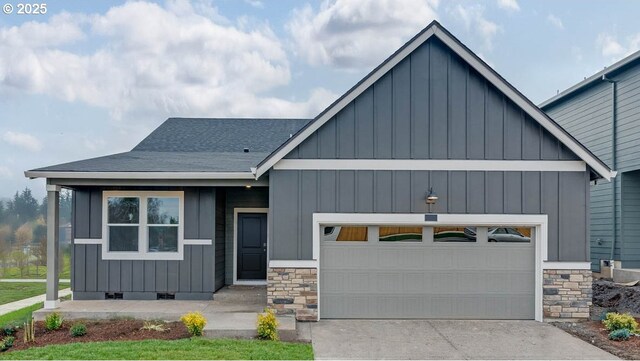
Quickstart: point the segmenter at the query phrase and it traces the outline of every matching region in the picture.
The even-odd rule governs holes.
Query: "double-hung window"
[[[103,247],[103,259],[151,259],[165,260],[183,259],[183,225],[184,201],[183,192],[147,191],[104,191],[103,196],[103,211],[104,237],[106,241]]]

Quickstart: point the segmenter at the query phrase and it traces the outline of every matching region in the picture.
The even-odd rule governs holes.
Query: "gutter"
[[[61,171],[42,171],[32,170],[24,172],[25,177],[32,179],[39,178],[55,178],[78,179],[169,179],[255,179],[254,175],[250,172],[83,172]]]
[[[612,96],[611,111],[612,116],[611,125],[612,158],[611,165],[613,169],[617,169],[617,111],[616,107],[617,99],[617,81],[607,78],[606,74],[602,74],[601,80],[611,83],[611,98]],[[615,255],[615,250],[617,235],[617,199],[616,195],[617,189],[617,177],[612,178],[612,240],[610,252],[610,260],[613,260]]]

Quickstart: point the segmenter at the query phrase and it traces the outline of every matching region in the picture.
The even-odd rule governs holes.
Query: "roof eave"
[[[171,179],[186,179],[190,180],[201,179],[256,179],[253,173],[249,172],[83,172],[61,171],[31,170],[24,172],[25,177],[33,179],[38,178],[55,178],[78,179]]]

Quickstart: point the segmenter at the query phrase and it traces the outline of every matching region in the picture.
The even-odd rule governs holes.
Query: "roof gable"
[[[517,107],[581,159],[585,161],[597,175],[608,180],[615,175],[606,165],[519,92],[447,31],[434,21],[341,97],[332,104],[313,120],[259,164],[255,172],[256,177],[260,177],[283,158],[296,149],[300,144],[352,103],[357,98],[428,40],[435,37],[464,62],[478,73]]]

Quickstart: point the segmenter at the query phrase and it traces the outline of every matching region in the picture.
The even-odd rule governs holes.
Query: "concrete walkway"
[[[47,295],[43,294],[41,295],[32,297],[9,303],[0,305],[0,315],[2,315],[27,307],[45,301]],[[67,288],[59,291],[59,297],[64,297],[71,294],[71,288]]]
[[[0,279],[0,283],[4,282],[17,283],[29,283],[33,282],[34,283],[46,283],[46,279]],[[70,283],[70,279],[60,279],[59,282],[62,283]]]
[[[316,359],[536,359],[544,360],[555,359],[617,359],[616,357],[549,324],[532,321],[491,321],[407,320],[322,320],[311,325],[311,337]]]

